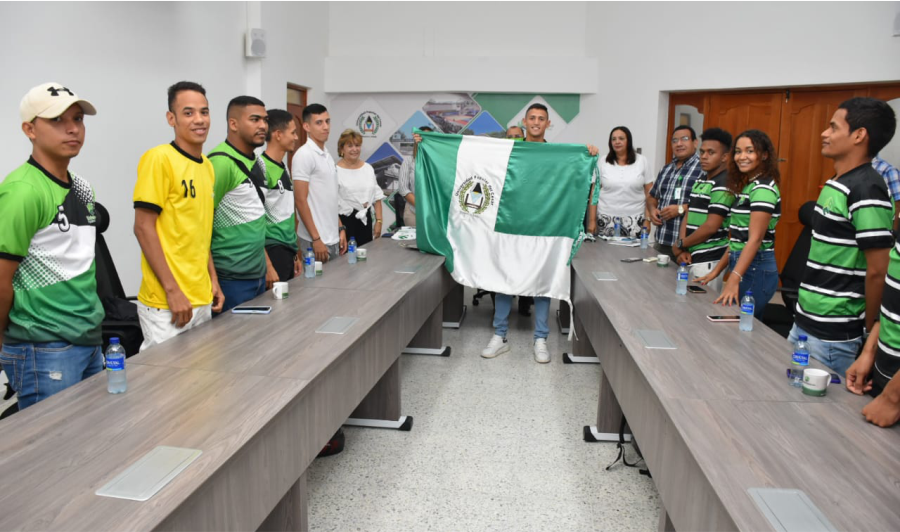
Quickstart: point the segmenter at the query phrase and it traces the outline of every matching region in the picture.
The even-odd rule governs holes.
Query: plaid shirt
[[[660,171],[650,191],[650,195],[658,200],[658,206],[660,210],[670,205],[685,204],[689,202],[689,195],[695,181],[704,175],[700,165],[699,156],[695,153],[682,164],[681,168],[676,168],[676,162],[675,158]],[[670,246],[674,244],[678,237],[682,217],[676,217],[667,221],[657,228],[656,240],[660,245]]]
[[[900,170],[899,170],[886,161],[877,156],[872,161],[873,167],[885,180],[892,198],[895,202],[900,200]]]

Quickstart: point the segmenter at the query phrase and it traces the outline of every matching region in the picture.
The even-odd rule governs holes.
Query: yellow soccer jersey
[[[138,166],[138,175],[133,197],[134,207],[148,209],[158,213],[156,228],[168,265],[179,287],[194,307],[212,303],[212,289],[208,269],[214,210],[214,170],[210,161],[203,155],[200,160],[183,151],[173,143],[154,147],[143,155]],[[150,307],[168,309],[166,293],[142,252],[141,266],[143,278],[138,296],[139,301]]]

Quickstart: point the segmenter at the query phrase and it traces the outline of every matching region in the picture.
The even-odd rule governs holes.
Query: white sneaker
[[[509,351],[510,347],[506,338],[494,334],[487,347],[482,351],[481,356],[484,358],[494,358],[501,354]]]
[[[546,339],[542,338],[537,338],[534,343],[534,357],[536,362],[544,364],[544,363],[548,363],[552,360],[548,349],[546,343]]]

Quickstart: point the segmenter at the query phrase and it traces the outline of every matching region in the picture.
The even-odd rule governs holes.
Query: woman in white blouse
[[[646,199],[654,179],[646,160],[642,155],[635,152],[631,132],[626,126],[618,126],[611,131],[609,138],[609,153],[600,166],[600,181],[601,185],[597,209],[598,213],[598,234],[602,236],[614,236],[614,225],[617,218],[621,225],[620,235],[624,237],[639,238],[642,229],[646,224],[649,232],[649,220],[645,221]]]
[[[339,214],[342,225],[346,227],[346,235],[348,242],[351,237],[355,238],[358,246],[366,244],[381,235],[382,219],[382,200],[385,196],[377,183],[373,167],[360,159],[362,136],[352,129],[347,129],[341,135],[338,141],[338,154],[341,159],[336,163],[339,188]],[[371,212],[374,206],[375,216],[373,224]]]

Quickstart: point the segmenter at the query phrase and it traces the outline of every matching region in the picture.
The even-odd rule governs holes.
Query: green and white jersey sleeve
[[[236,150],[226,141],[216,147],[208,156],[215,170],[214,202],[215,206],[211,251],[218,277],[225,279],[258,279],[266,274],[265,247],[266,226],[264,204],[257,187],[265,184],[264,172],[253,158]]]
[[[293,187],[293,181],[282,163],[274,160],[263,153],[259,160],[266,172],[266,201],[265,205],[266,217],[266,245],[281,245],[297,252],[297,238],[295,228],[295,209]]]
[[[71,173],[68,183],[58,180],[32,159],[8,176],[0,187],[0,258],[19,262],[13,281],[14,299],[3,341],[36,343],[62,341],[77,345],[93,346],[101,343],[100,324],[104,315],[97,293],[94,257],[96,226],[93,190],[86,181]]]

